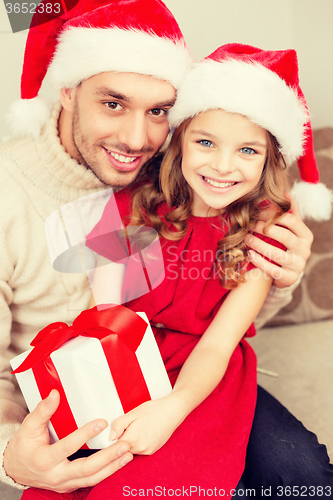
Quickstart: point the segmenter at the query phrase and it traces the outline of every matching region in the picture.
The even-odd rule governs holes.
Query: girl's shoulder
[[[145,183],[144,181],[140,181],[130,185],[130,186],[123,188],[118,191],[114,192],[114,200],[116,201],[120,215],[124,217],[132,214],[132,202],[133,196],[138,189],[142,187]]]
[[[124,203],[128,200],[130,200],[137,190],[145,184],[144,180],[139,182],[136,182],[126,187],[124,187],[114,192],[114,195],[117,201],[117,202]]]
[[[116,202],[121,218],[129,218],[132,214],[133,195],[150,181],[146,179],[137,182],[114,193],[114,199]],[[156,206],[155,205],[157,215],[163,219],[164,219],[165,215],[172,210],[165,201],[163,201]],[[126,226],[126,219],[124,222]],[[142,213],[144,210],[142,207]]]

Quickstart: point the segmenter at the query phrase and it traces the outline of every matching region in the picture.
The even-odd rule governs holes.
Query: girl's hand
[[[245,240],[249,248],[251,248],[251,260],[255,266],[263,271],[273,279],[273,285],[279,288],[284,288],[292,285],[296,282],[303,271],[307,261],[311,253],[310,251],[313,238],[312,232],[308,228],[301,219],[296,202],[288,194],[291,204],[291,213],[285,214],[278,219],[275,225],[268,228],[266,235],[283,244],[288,250],[284,251],[269,244],[252,235],[248,235]],[[262,220],[258,222],[254,229],[255,232],[263,234],[264,221],[269,219],[270,215],[269,210],[262,212],[261,216]],[[281,267],[267,261],[263,256],[267,257],[278,263]]]
[[[119,438],[119,442],[123,440],[130,444],[130,453],[137,454],[151,455],[163,446],[170,437],[174,431],[182,421],[180,407],[176,399],[171,395],[160,399],[146,402],[122,416],[117,418],[112,422],[111,435],[112,440]]]

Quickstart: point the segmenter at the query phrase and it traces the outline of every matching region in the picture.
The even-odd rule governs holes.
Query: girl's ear
[[[74,106],[74,100],[75,96],[76,88],[62,88],[60,91],[60,99],[62,106],[65,110],[69,112],[73,112]]]

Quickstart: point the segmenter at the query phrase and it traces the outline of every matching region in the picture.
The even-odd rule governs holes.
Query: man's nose
[[[133,114],[129,113],[126,117],[123,117],[118,134],[119,142],[123,144],[128,146],[131,151],[139,151],[146,146],[148,141],[147,132],[147,124],[145,115],[142,113],[137,113]]]

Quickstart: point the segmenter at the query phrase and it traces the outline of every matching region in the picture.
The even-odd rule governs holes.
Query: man
[[[77,313],[88,306],[90,289],[85,276],[58,273],[51,267],[45,236],[45,220],[55,210],[71,201],[110,186],[120,188],[133,182],[148,160],[160,149],[168,134],[167,113],[176,98],[176,90],[191,62],[179,28],[172,15],[159,0],[140,0],[107,2],[83,0],[66,15],[29,30],[22,81],[22,102],[13,110],[13,122],[21,138],[8,141],[1,147],[2,203],[0,278],[1,352],[0,452],[5,455],[0,479],[19,488],[26,485],[62,492],[67,492],[98,483],[132,460],[126,443],[118,443],[89,457],[70,462],[66,459],[87,441],[106,427],[104,420],[93,421],[54,445],[49,445],[46,424],[58,406],[59,394],[53,391],[27,418],[24,405],[16,394],[8,360],[28,347],[31,340],[41,328],[54,321],[72,322]],[[282,226],[273,226],[267,234],[286,245],[289,252],[272,251],[270,246],[253,236],[249,242],[254,263],[276,278],[262,316],[265,320],[290,299],[290,285],[295,286],[309,256],[312,236],[301,220],[294,205],[294,212],[283,217],[279,222]],[[50,115],[38,96],[39,89],[47,70],[60,92],[60,104],[55,105]],[[281,268],[267,262],[260,254],[269,255],[282,264]],[[257,229],[263,231],[261,222]]]

